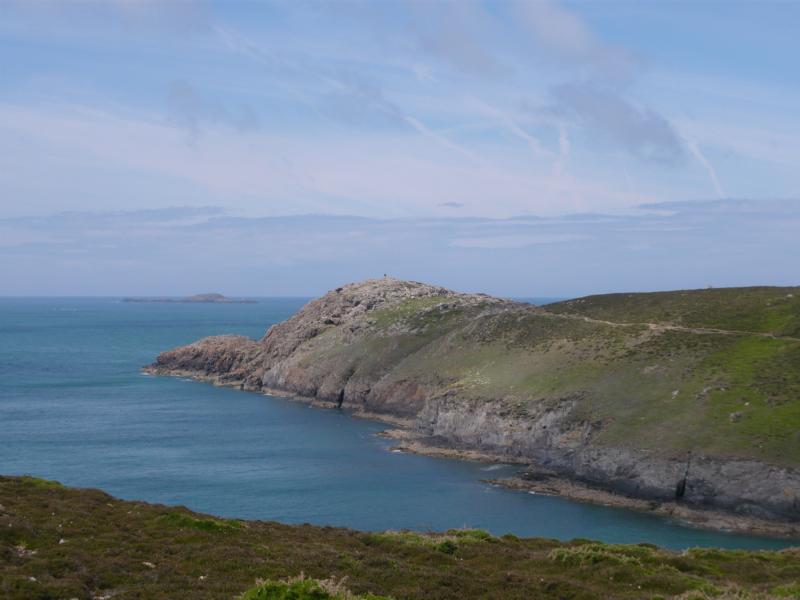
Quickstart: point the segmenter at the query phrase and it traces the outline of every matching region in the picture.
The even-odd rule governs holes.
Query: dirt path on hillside
[[[781,340],[800,342],[800,338],[788,336],[780,336],[772,333],[719,329],[715,328],[691,327],[660,323],[637,322],[625,323],[616,322],[593,318],[582,315],[563,313],[553,313],[545,310],[546,314],[559,318],[579,320],[589,323],[593,323],[606,325],[614,327],[646,327],[653,331],[659,332],[666,331],[681,331],[698,334],[736,335],[743,336],[753,336]]]

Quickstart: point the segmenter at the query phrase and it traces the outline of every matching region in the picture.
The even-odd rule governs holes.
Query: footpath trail
[[[773,339],[800,342],[800,338],[789,336],[782,336],[766,332],[759,332],[700,327],[693,327],[662,323],[642,322],[617,322],[593,318],[582,315],[563,313],[553,313],[545,310],[545,313],[554,317],[575,320],[580,320],[585,322],[605,325],[615,327],[646,327],[652,331],[660,332],[663,331],[681,331],[698,334],[709,334],[743,336],[752,336]]]

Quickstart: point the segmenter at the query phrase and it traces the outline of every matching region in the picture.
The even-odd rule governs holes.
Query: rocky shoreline
[[[689,506],[673,501],[662,502],[631,497],[574,481],[524,461],[493,453],[467,449],[461,449],[440,445],[441,441],[426,439],[411,431],[402,429],[392,429],[378,433],[381,437],[398,441],[391,449],[421,455],[494,464],[526,465],[525,471],[519,476],[486,480],[485,482],[515,490],[537,494],[562,497],[579,502],[633,510],[672,519],[688,525],[704,529],[741,533],[752,535],[800,540],[800,524],[779,522]]]
[[[697,528],[767,537],[771,537],[800,540],[800,527],[796,524],[775,522],[748,516],[735,515],[728,512],[697,508],[675,502],[666,502],[650,501],[624,496],[578,483],[561,477],[552,476],[542,480],[529,479],[525,477],[496,479],[488,482],[509,488],[538,494],[558,496],[585,503],[633,510],[668,518]]]
[[[486,450],[448,445],[447,440],[423,435],[414,429],[414,420],[361,410],[344,409],[353,417],[380,422],[393,426],[375,435],[398,442],[388,450],[433,457],[501,465],[515,465],[527,467],[520,476],[484,480],[488,483],[523,492],[562,497],[573,501],[632,510],[671,519],[697,528],[767,537],[800,540],[800,523],[783,522],[723,511],[694,507],[674,501],[661,501],[636,498],[579,482],[557,474],[520,457]],[[274,389],[262,389],[257,391],[267,396],[284,398],[320,409],[343,410],[337,403]],[[250,392],[238,381],[222,381],[218,378],[189,371],[175,371],[170,375],[185,377],[223,387],[231,387]],[[141,370],[151,375],[164,375],[148,365]]]
[[[693,371],[685,366],[671,374],[638,361],[638,353],[652,357],[653,350],[637,351],[679,337],[685,347],[722,343],[710,334],[670,333],[660,329],[557,315],[532,306],[476,294],[463,294],[424,284],[386,279],[345,286],[311,302],[287,321],[273,326],[260,341],[236,336],[217,336],[162,353],[144,372],[191,377],[245,390],[288,397],[319,407],[344,409],[355,415],[392,424],[398,449],[439,456],[538,466],[524,479],[507,485],[541,493],[553,493],[580,500],[643,510],[709,527],[770,535],[797,536],[800,523],[800,472],[795,468],[747,456],[704,451],[701,437],[692,452],[671,448],[666,443],[651,447],[601,442],[618,418],[594,412],[604,371],[596,377],[563,387],[520,395],[513,383],[497,383],[530,371],[534,381],[549,381],[571,362],[576,370],[599,358],[611,370],[625,368],[624,377],[641,377],[651,387]],[[603,402],[619,402],[614,395],[623,393],[620,417],[642,400],[630,392],[650,389],[629,386],[612,392]],[[699,360],[692,354],[680,355],[671,344],[662,351],[668,362]],[[696,402],[705,402],[709,392],[703,389]],[[657,403],[674,400],[679,392],[673,392]],[[727,344],[732,336],[719,336]]]

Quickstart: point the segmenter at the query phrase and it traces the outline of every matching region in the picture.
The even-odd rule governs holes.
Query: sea
[[[485,529],[496,535],[538,536],[563,540],[585,538],[617,543],[650,543],[674,549],[702,546],[777,550],[800,542],[702,530],[667,518],[497,487],[486,480],[514,475],[519,467],[427,457],[391,451],[392,442],[376,435],[387,426],[336,410],[315,408],[284,398],[236,390],[181,378],[142,375],[140,367],[153,361],[159,352],[212,334],[235,333],[259,339],[270,325],[288,318],[308,300],[303,298],[259,298],[256,304],[194,304],[126,303],[117,298],[0,298],[0,475],[34,475],[72,486],[99,488],[120,498],[175,505],[226,517],[339,526],[368,530],[407,529],[431,532],[464,527]]]

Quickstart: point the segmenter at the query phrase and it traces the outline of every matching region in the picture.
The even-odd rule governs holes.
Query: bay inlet
[[[343,526],[366,530],[400,529],[439,530],[462,526],[486,529],[493,533],[573,539],[578,537],[625,543],[648,542],[670,548],[713,546],[733,548],[782,548],[793,544],[789,541],[705,531],[658,517],[509,490],[483,482],[516,473],[517,467],[466,462],[389,452],[392,442],[375,435],[387,426],[353,417],[339,411],[315,409],[283,398],[265,396],[183,379],[144,376],[138,370],[161,350],[213,334],[235,333],[258,338],[270,324],[286,319],[306,301],[301,298],[270,298],[254,304],[206,305],[122,303],[112,298],[3,298],[0,307],[0,473],[27,474],[58,480],[70,486],[98,487],[121,498],[187,506],[195,510],[230,517]]]

